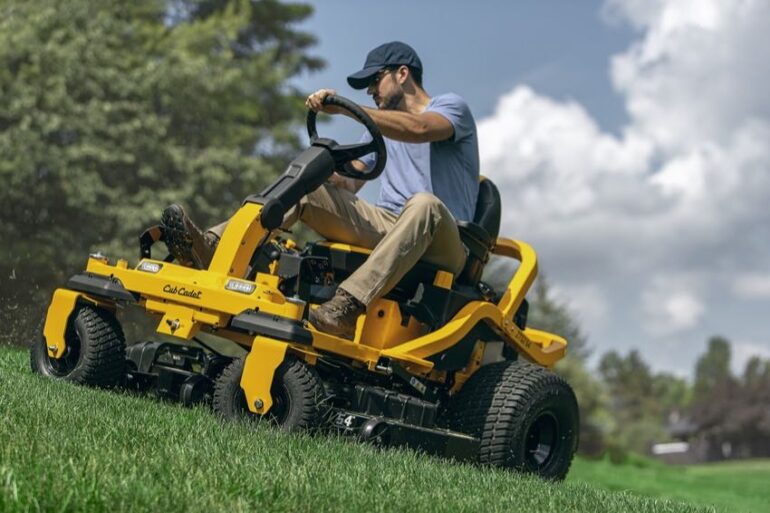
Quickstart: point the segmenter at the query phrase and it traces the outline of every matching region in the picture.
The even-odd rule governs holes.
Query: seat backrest
[[[501,199],[499,191],[495,184],[489,179],[482,176],[480,181],[476,207],[473,222],[484,228],[494,241],[499,234],[501,215]]]
[[[480,279],[484,266],[488,260],[490,251],[494,245],[499,233],[501,217],[501,199],[499,191],[492,181],[484,177],[481,177],[473,223],[457,222],[461,239],[469,252],[465,266],[458,278],[459,283],[475,286]]]

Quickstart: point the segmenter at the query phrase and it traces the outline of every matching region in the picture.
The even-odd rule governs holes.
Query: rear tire
[[[478,461],[482,464],[498,466],[536,475],[548,480],[561,480],[565,478],[578,445],[579,421],[578,405],[573,390],[563,379],[544,368],[524,361],[504,361],[482,367],[468,381],[450,405],[449,418],[451,428],[480,438],[481,442]]]
[[[47,345],[43,332],[45,321],[45,315],[39,325],[36,338],[30,350],[30,362],[32,371],[47,377],[98,387],[107,388],[121,385],[125,378],[125,337],[119,323],[113,314],[106,310],[89,305],[78,305],[70,317],[64,335],[67,348],[63,356],[57,359],[48,356]]]
[[[294,358],[286,359],[276,370],[271,391],[273,405],[266,415],[260,416],[251,412],[248,408],[244,392],[240,385],[245,359],[239,357],[226,367],[215,383],[213,406],[214,411],[225,418],[232,419],[264,419],[289,432],[312,429],[318,426],[323,418],[322,410],[325,394],[324,388],[315,370],[301,361]]]

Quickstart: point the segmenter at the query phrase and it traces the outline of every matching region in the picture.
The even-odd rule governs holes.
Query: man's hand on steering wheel
[[[336,90],[332,89],[319,89],[319,90],[309,95],[306,100],[305,105],[307,108],[316,112],[323,112],[329,114],[337,114],[344,113],[344,110],[334,105],[324,105],[324,99],[328,96],[336,96],[337,94]]]
[[[387,157],[384,139],[379,128],[363,108],[346,98],[332,94],[333,90],[320,90],[308,97],[306,102],[308,109],[306,120],[308,135],[312,145],[325,148],[333,159],[336,173],[342,177],[366,181],[375,179],[383,172]],[[316,122],[317,113],[321,111],[328,112],[330,107],[353,118],[365,126],[372,138],[369,142],[361,142],[354,144],[341,145],[330,139],[322,139],[318,137]],[[365,172],[356,166],[364,166],[358,159],[369,154],[374,154],[374,162],[369,171]]]
[[[338,188],[346,190],[355,194],[361,189],[366,182],[363,180],[355,179],[344,176],[335,172],[327,180],[328,183]],[[355,164],[361,161],[352,161],[351,165],[360,171],[366,171],[365,167],[361,167]]]

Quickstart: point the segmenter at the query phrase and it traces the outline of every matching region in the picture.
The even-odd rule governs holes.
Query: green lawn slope
[[[326,512],[348,511],[463,512],[676,512],[715,511],[710,507],[638,495],[628,491],[608,491],[601,487],[614,487],[605,475],[598,485],[591,482],[590,463],[576,462],[575,475],[562,484],[552,484],[504,471],[461,465],[407,451],[383,450],[327,436],[288,435],[268,427],[220,421],[204,408],[191,409],[134,395],[85,388],[36,376],[29,371],[27,352],[0,347],[0,511],[177,512],[247,511]],[[654,495],[652,488],[642,492]]]
[[[714,505],[719,512],[770,512],[770,459],[740,461],[691,466],[669,466],[658,462],[640,460],[634,463],[618,466],[607,461],[593,462],[578,459],[573,465],[568,481],[572,483],[587,483],[610,490],[629,491],[649,496],[667,498],[705,505]]]

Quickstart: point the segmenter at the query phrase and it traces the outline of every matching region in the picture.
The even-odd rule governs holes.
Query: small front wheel
[[[87,385],[108,388],[120,385],[125,377],[125,337],[119,323],[112,312],[90,305],[79,305],[72,313],[67,324],[64,337],[66,345],[65,354],[60,358],[51,358],[48,354],[46,341],[44,335],[45,315],[41,321],[30,351],[30,362],[32,371],[45,376]]]
[[[264,417],[257,416],[249,410],[243,390],[240,385],[244,367],[245,358],[238,358],[228,365],[216,381],[213,402],[213,410],[225,418],[236,419],[263,418],[287,431],[309,430],[318,426],[322,419],[322,408],[325,396],[324,388],[315,370],[303,362],[294,358],[288,358],[276,370],[271,391],[273,405]]]

